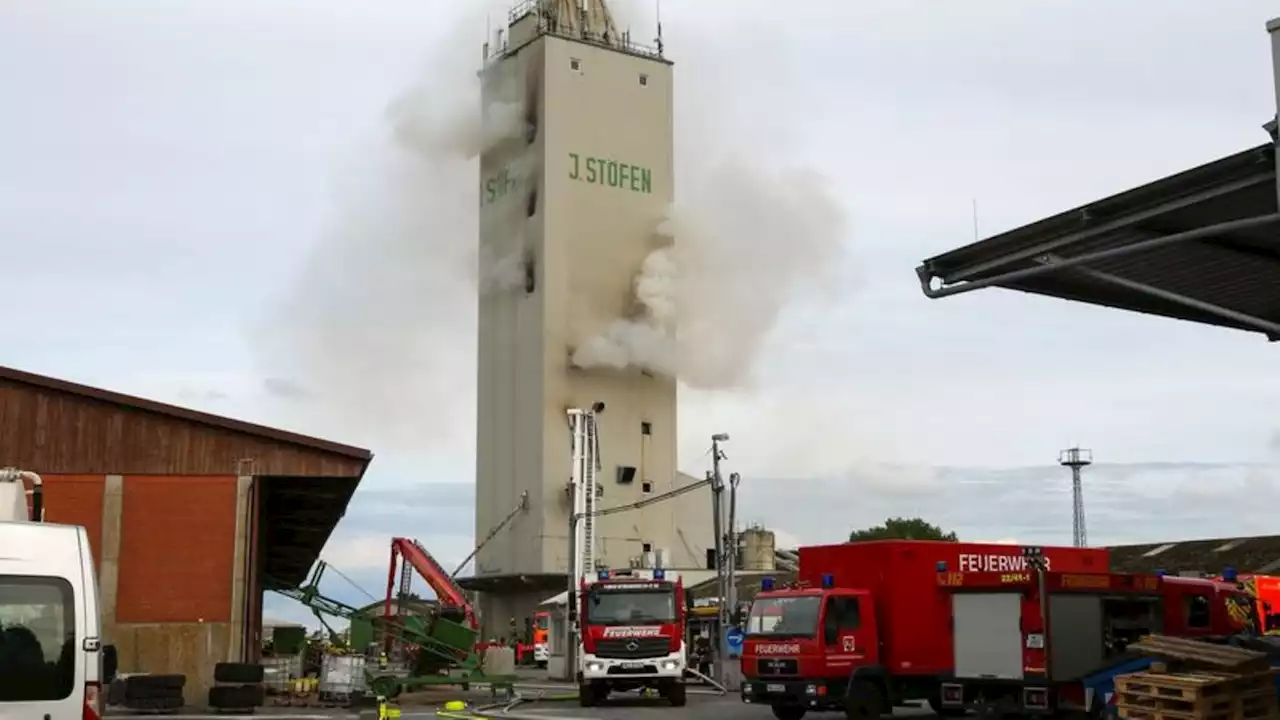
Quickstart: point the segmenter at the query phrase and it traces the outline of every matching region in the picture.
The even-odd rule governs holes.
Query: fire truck
[[[533,654],[534,661],[537,667],[542,668],[547,667],[550,655],[549,648],[549,637],[551,614],[546,611],[538,611],[533,614],[533,628],[532,632]]]
[[[1080,678],[1100,669],[1138,637],[1153,632],[1184,636],[1229,634],[1248,629],[1235,608],[1245,593],[1230,584],[1208,580],[1110,573],[1106,549],[1041,548],[920,541],[881,541],[801,548],[798,584],[780,589],[766,578],[748,616],[742,663],[742,701],[770,705],[778,720],[798,720],[811,710],[843,710],[850,719],[870,720],[907,701],[924,700],[940,715],[958,715],[971,708],[1023,714],[1049,714],[1057,710],[1084,710],[1089,699]]]
[[[606,700],[611,692],[649,688],[655,690],[675,707],[686,704],[685,672],[686,662],[684,589],[679,574],[665,569],[627,569],[623,570],[604,570],[580,578],[580,624],[577,672],[580,704],[588,708]]]

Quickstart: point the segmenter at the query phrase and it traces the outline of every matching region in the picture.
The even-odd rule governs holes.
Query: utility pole
[[[728,657],[726,637],[729,617],[726,602],[731,578],[726,575],[726,550],[724,494],[725,485],[721,472],[721,461],[727,458],[720,445],[729,440],[729,434],[719,433],[712,436],[712,470],[709,476],[712,487],[713,530],[715,537],[715,553],[718,594],[718,616],[716,645],[716,682],[723,687],[725,682],[726,665]]]
[[[737,489],[740,482],[740,475],[732,472],[729,483],[729,500],[727,542],[727,577],[725,601],[727,616],[727,623],[722,634],[726,650],[725,657],[726,661],[731,660],[728,651],[727,635],[729,628],[735,627],[738,604],[737,574],[738,566],[738,535],[736,531],[736,511]],[[741,688],[741,676],[739,664],[727,661],[723,675],[720,681],[722,686],[731,692]]]

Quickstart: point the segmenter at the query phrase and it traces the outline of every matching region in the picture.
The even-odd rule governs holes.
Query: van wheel
[[[801,706],[776,704],[771,707],[774,717],[778,720],[800,720],[806,715],[807,709]]]
[[[879,686],[865,680],[858,680],[853,683],[844,705],[847,720],[877,720],[884,711],[885,706]]]
[[[682,682],[674,682],[666,690],[666,697],[672,707],[684,707],[687,703],[687,698],[686,685]]]
[[[579,684],[578,694],[579,698],[579,703],[581,707],[595,707],[598,703],[598,695],[592,684],[585,682]]]

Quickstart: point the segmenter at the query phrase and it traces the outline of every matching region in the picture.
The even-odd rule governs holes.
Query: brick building
[[[118,646],[120,671],[187,674],[187,702],[202,703],[216,662],[254,659],[260,647],[263,591],[269,579],[300,585],[343,513],[372,456],[369,451],[0,367],[0,465],[35,471],[44,477],[46,521],[85,526],[93,546],[106,641]]]

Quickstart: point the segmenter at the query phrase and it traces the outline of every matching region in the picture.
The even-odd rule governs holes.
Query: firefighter
[[[381,670],[387,670],[389,665],[389,658],[385,650],[380,651],[378,661],[378,665]]]

